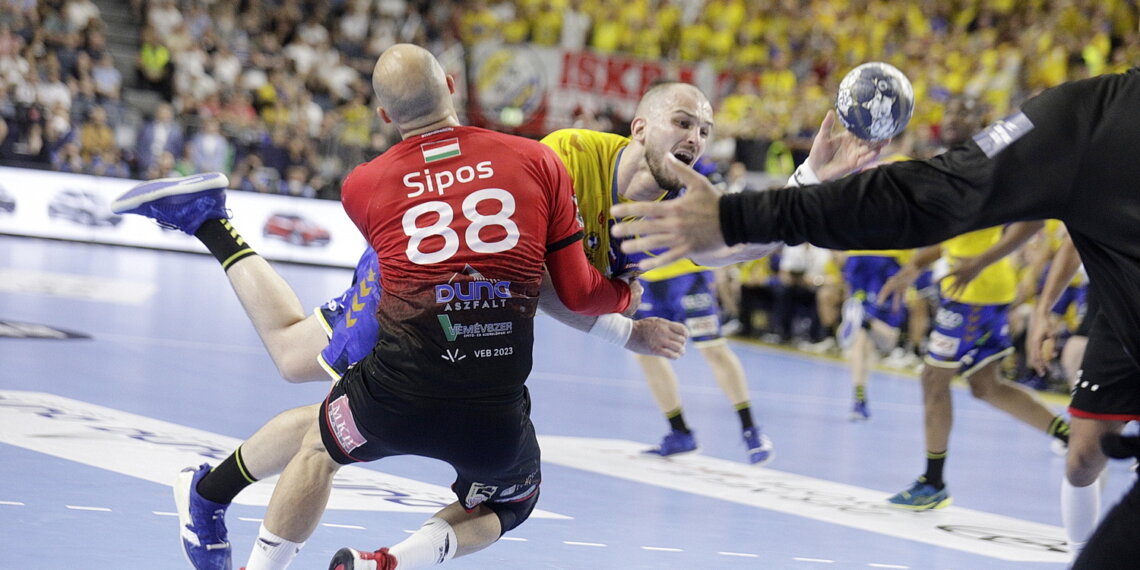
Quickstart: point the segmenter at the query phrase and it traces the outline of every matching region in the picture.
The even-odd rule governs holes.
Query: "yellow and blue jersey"
[[[1010,303],[1015,299],[1017,284],[1017,274],[1008,256],[989,265],[957,295],[951,296],[947,293],[953,282],[948,279],[942,282],[941,289],[944,296],[950,300],[973,305],[993,305]],[[951,271],[955,268],[958,259],[974,257],[983,253],[1001,239],[1004,227],[996,226],[959,235],[942,243],[943,255],[949,260]]]
[[[540,141],[552,148],[562,161],[572,180],[585,235],[583,242],[586,255],[592,265],[608,277],[618,276],[633,268],[633,263],[620,250],[620,242],[611,236],[610,228],[613,224],[610,214],[611,205],[620,200],[617,195],[615,177],[622,152],[629,143],[629,139],[619,135],[583,129],[562,129],[548,135]]]

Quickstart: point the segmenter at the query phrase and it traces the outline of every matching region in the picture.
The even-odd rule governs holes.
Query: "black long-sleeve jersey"
[[[1054,218],[1064,221],[1089,273],[1105,316],[1135,361],[1140,357],[1140,68],[1126,72],[1067,83],[1042,93],[1026,102],[1020,113],[989,126],[966,143],[928,160],[891,163],[842,179],[810,187],[728,195],[720,199],[720,222],[726,243],[785,241],[790,244],[805,242],[832,249],[870,249],[909,248],[933,244],[968,231],[1015,221]]]

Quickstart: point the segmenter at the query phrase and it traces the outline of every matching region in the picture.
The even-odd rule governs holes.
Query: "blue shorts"
[[[939,283],[933,279],[933,270],[928,269],[921,272],[913,285],[919,296],[934,300],[938,300],[940,295]]]
[[[658,317],[671,321],[683,323],[688,329],[690,338],[699,343],[721,339],[718,302],[713,288],[713,271],[703,271],[678,276],[673,278],[657,281],[641,280],[644,290],[635,318]]]
[[[1084,318],[1087,310],[1087,285],[1080,286],[1070,286],[1065,288],[1057,301],[1051,309],[1051,312],[1064,320],[1066,324],[1071,330],[1077,328]]]
[[[377,307],[381,296],[378,261],[374,252],[368,248],[361,257],[356,268],[352,285],[339,297],[330,300],[317,310],[317,314],[329,338],[329,344],[321,352],[318,359],[324,369],[335,379],[341,378],[350,366],[359,361],[372,351],[378,340],[379,327],[376,315]]]
[[[1008,315],[1008,305],[974,305],[944,300],[936,313],[928,344],[928,353],[925,359],[927,364],[941,368],[956,368],[963,376],[968,376],[987,364],[1012,352],[1012,344],[1009,332]]]
[[[880,303],[878,298],[880,290],[889,278],[899,271],[900,266],[896,258],[885,256],[869,256],[860,255],[848,257],[843,269],[844,277],[851,295],[862,300],[865,318],[874,318],[894,328],[899,328],[905,323],[907,315],[904,304],[897,310],[893,310],[892,303],[888,301]]]

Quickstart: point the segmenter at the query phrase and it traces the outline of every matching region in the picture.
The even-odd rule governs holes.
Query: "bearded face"
[[[649,148],[645,158],[650,172],[659,187],[666,192],[675,193],[681,190],[683,186],[680,179],[670,173],[667,169],[664,163],[665,154],[669,151],[663,150],[653,151]],[[690,158],[686,159],[679,156],[676,157],[687,164],[691,165],[695,158]]]
[[[712,130],[712,109],[706,97],[697,88],[684,84],[675,84],[669,88],[647,95],[639,109],[640,116],[635,121],[635,138],[643,145],[645,166],[655,183],[663,192],[676,193],[683,188],[682,182],[669,171],[665,163],[667,153],[671,154],[686,165],[692,166],[705,150]],[[636,199],[658,199],[660,194],[652,196],[643,196]]]

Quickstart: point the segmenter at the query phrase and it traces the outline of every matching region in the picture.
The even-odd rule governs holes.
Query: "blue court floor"
[[[946,474],[955,505],[941,511],[916,513],[887,509],[883,500],[908,485],[924,469],[919,386],[913,375],[875,372],[868,387],[873,419],[863,424],[848,423],[849,381],[843,362],[745,342],[732,341],[748,373],[756,419],[776,444],[776,460],[763,467],[747,466],[737,418],[695,349],[677,362],[686,416],[702,447],[700,453],[668,461],[639,453],[662,437],[668,425],[657,411],[634,359],[622,351],[539,316],[533,375],[529,383],[544,459],[540,512],[496,545],[446,567],[510,569],[830,568],[947,569],[1064,568],[1068,557],[1057,504],[1064,460],[1050,450],[1050,439],[955,389],[955,422]],[[178,569],[188,567],[181,557],[170,484],[181,467],[217,461],[278,411],[322,400],[327,383],[292,385],[280,380],[216,262],[207,256],[0,236],[0,568]],[[293,567],[321,570],[338,547],[377,548],[397,542],[447,501],[453,473],[443,464],[415,458],[399,458],[343,470],[322,523]],[[237,565],[244,563],[272,487],[267,482],[245,490],[227,516]],[[343,291],[352,275],[346,270],[278,264],[279,269],[309,308]],[[1134,476],[1126,463],[1113,463],[1104,492],[1107,510]],[[59,336],[58,330],[89,338],[12,338],[16,336]]]

